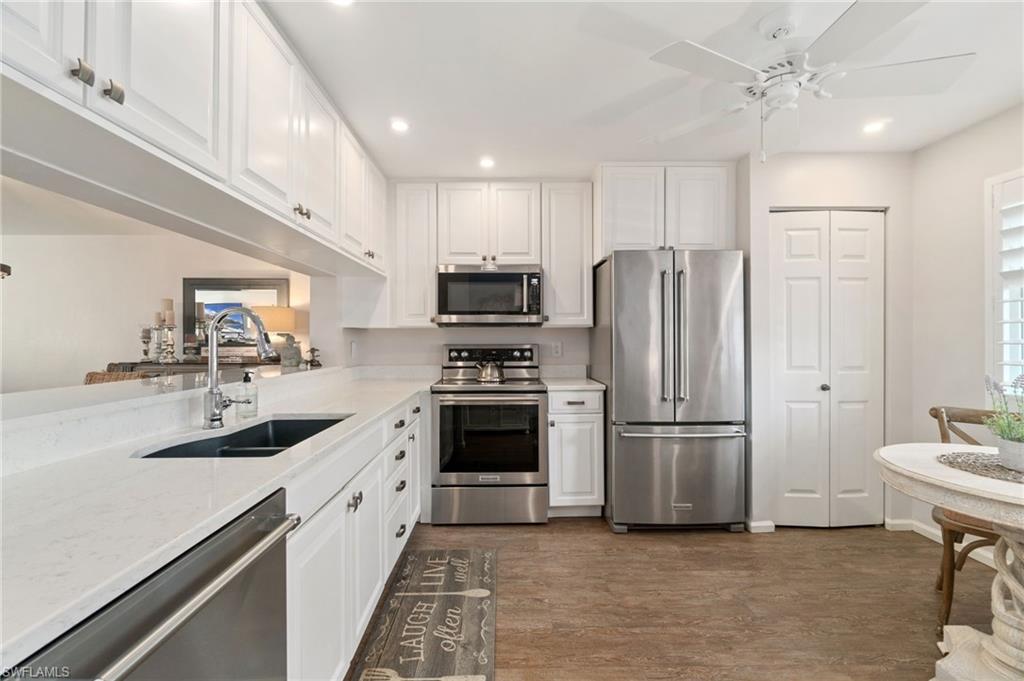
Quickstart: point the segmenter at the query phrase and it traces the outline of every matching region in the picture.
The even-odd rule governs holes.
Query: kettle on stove
[[[486,360],[475,364],[478,371],[477,380],[482,383],[501,383],[505,381],[504,371],[501,362],[493,360]]]

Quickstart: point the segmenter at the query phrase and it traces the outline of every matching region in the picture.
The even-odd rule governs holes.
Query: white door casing
[[[880,212],[832,211],[831,216],[831,264],[830,401],[830,461],[831,477],[830,526],[883,524],[883,484],[873,454],[884,442],[884,214]]]
[[[196,3],[132,1],[92,3],[89,7],[94,16],[89,22],[91,28],[89,44],[97,74],[97,85],[87,90],[87,102],[89,107],[191,165],[220,179],[228,176],[228,153],[229,48],[231,32],[231,3],[224,0]],[[111,79],[122,85],[126,92],[123,105],[103,94]]]
[[[438,264],[481,264],[490,254],[490,245],[488,223],[488,210],[489,189],[487,183],[459,183],[438,183],[438,207],[437,230]]]
[[[6,70],[8,65],[79,103],[84,103],[86,85],[81,81],[69,72],[78,65],[78,59],[88,60],[85,53],[86,33],[86,3],[81,1],[54,2],[50,0],[25,1],[0,3],[0,26],[2,30],[2,57]],[[98,74],[94,87],[101,84]]]
[[[593,321],[591,252],[592,248],[592,188],[589,182],[543,183],[542,255],[544,279],[544,293],[543,310],[546,326],[590,326]]]
[[[770,293],[771,419],[768,443],[780,475],[776,524],[820,527],[877,524],[883,521],[883,489],[872,454],[883,443],[884,407],[884,213],[866,211],[797,211],[772,213],[770,220]]]
[[[489,208],[489,249],[488,257],[493,256],[497,265],[528,265],[541,263],[541,187],[539,183],[521,182],[490,183]]]

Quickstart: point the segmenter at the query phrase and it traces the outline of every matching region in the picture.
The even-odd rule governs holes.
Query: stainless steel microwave
[[[437,313],[433,321],[439,326],[481,326],[488,325],[521,326],[539,325],[543,324],[542,305],[542,272],[539,266],[502,266],[486,269],[470,265],[443,265],[438,267],[437,282]]]

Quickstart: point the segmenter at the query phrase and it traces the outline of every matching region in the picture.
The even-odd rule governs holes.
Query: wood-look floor
[[[555,519],[541,526],[417,526],[408,548],[498,548],[498,594],[495,681],[700,681],[705,680],[754,681],[925,680],[931,678],[938,653],[934,631],[938,594],[932,590],[940,556],[940,545],[910,532],[890,532],[880,528],[820,530],[783,528],[773,534],[733,534],[722,531],[655,531],[613,535],[601,519]],[[951,622],[990,630],[989,592],[993,571],[972,559],[959,574]]]

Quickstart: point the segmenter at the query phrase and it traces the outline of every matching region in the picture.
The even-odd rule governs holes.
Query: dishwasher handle
[[[120,681],[125,678],[143,662],[166,640],[183,626],[238,575],[284,538],[288,533],[300,523],[300,517],[296,514],[287,514],[275,528],[209,582],[200,590],[98,675],[95,681]]]

